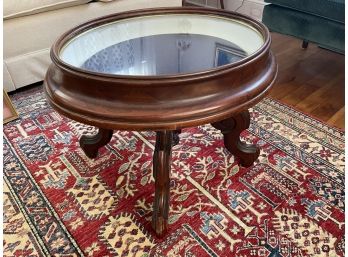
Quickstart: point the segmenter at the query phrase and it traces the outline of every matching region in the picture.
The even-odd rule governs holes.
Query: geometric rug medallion
[[[344,256],[344,210],[345,206],[344,183],[344,132],[326,125],[268,97],[250,110],[252,122],[249,129],[242,133],[241,140],[261,146],[260,158],[249,169],[238,166],[239,161],[223,147],[222,135],[210,125],[184,129],[180,136],[180,143],[173,148],[171,169],[169,231],[163,239],[157,239],[151,228],[152,205],[154,198],[154,180],[152,176],[152,159],[155,141],[155,132],[137,132],[115,131],[111,143],[100,149],[99,156],[94,160],[87,158],[79,147],[78,140],[82,134],[92,134],[96,132],[95,128],[70,120],[54,111],[47,103],[40,86],[14,95],[12,99],[20,115],[19,119],[4,125],[4,256],[198,256],[234,256],[238,257],[261,256],[293,257],[298,256]]]

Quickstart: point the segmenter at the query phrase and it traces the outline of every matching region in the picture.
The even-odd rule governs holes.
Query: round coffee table
[[[107,16],[87,22],[66,32],[54,44],[51,50],[52,64],[47,71],[44,87],[48,101],[57,111],[74,120],[98,127],[100,131],[94,136],[81,136],[80,145],[89,158],[97,157],[98,149],[110,141],[114,130],[156,130],[156,143],[153,158],[153,172],[155,179],[155,196],[152,225],[157,235],[161,236],[165,233],[167,226],[169,203],[169,178],[172,146],[179,142],[179,134],[182,128],[210,123],[223,133],[225,147],[236,156],[242,166],[251,166],[259,154],[259,149],[253,145],[248,145],[240,141],[239,134],[245,129],[249,127],[250,119],[248,108],[260,101],[270,89],[276,77],[277,67],[274,57],[270,50],[270,35],[266,27],[260,23],[240,14],[220,10],[197,8],[162,8],[136,11]]]

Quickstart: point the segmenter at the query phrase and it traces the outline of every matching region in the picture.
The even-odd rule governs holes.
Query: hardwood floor
[[[294,107],[299,110],[309,114],[331,125],[344,129],[344,105],[344,90],[345,83],[344,56],[318,47],[314,44],[309,44],[307,49],[301,49],[302,41],[298,39],[276,33],[272,33],[272,49],[276,56],[279,68],[278,78],[270,94],[271,97]]]

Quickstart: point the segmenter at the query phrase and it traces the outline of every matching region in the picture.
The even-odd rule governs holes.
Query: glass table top
[[[170,75],[199,72],[212,69],[216,67],[236,62],[256,52],[264,43],[264,39],[260,32],[246,23],[240,21],[213,15],[197,14],[170,14],[168,15],[153,15],[126,19],[98,26],[82,33],[68,41],[59,52],[59,56],[62,61],[72,66],[90,71],[107,74],[144,76],[163,75]]]

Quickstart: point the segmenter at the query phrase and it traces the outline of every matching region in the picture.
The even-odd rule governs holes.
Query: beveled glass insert
[[[264,43],[262,35],[255,29],[249,25],[240,21],[211,15],[169,14],[171,15],[157,15],[132,18],[114,22],[91,29],[77,36],[68,42],[60,51],[60,58],[65,62],[73,66],[100,73],[126,75],[171,75],[198,72],[238,61],[256,52]]]

